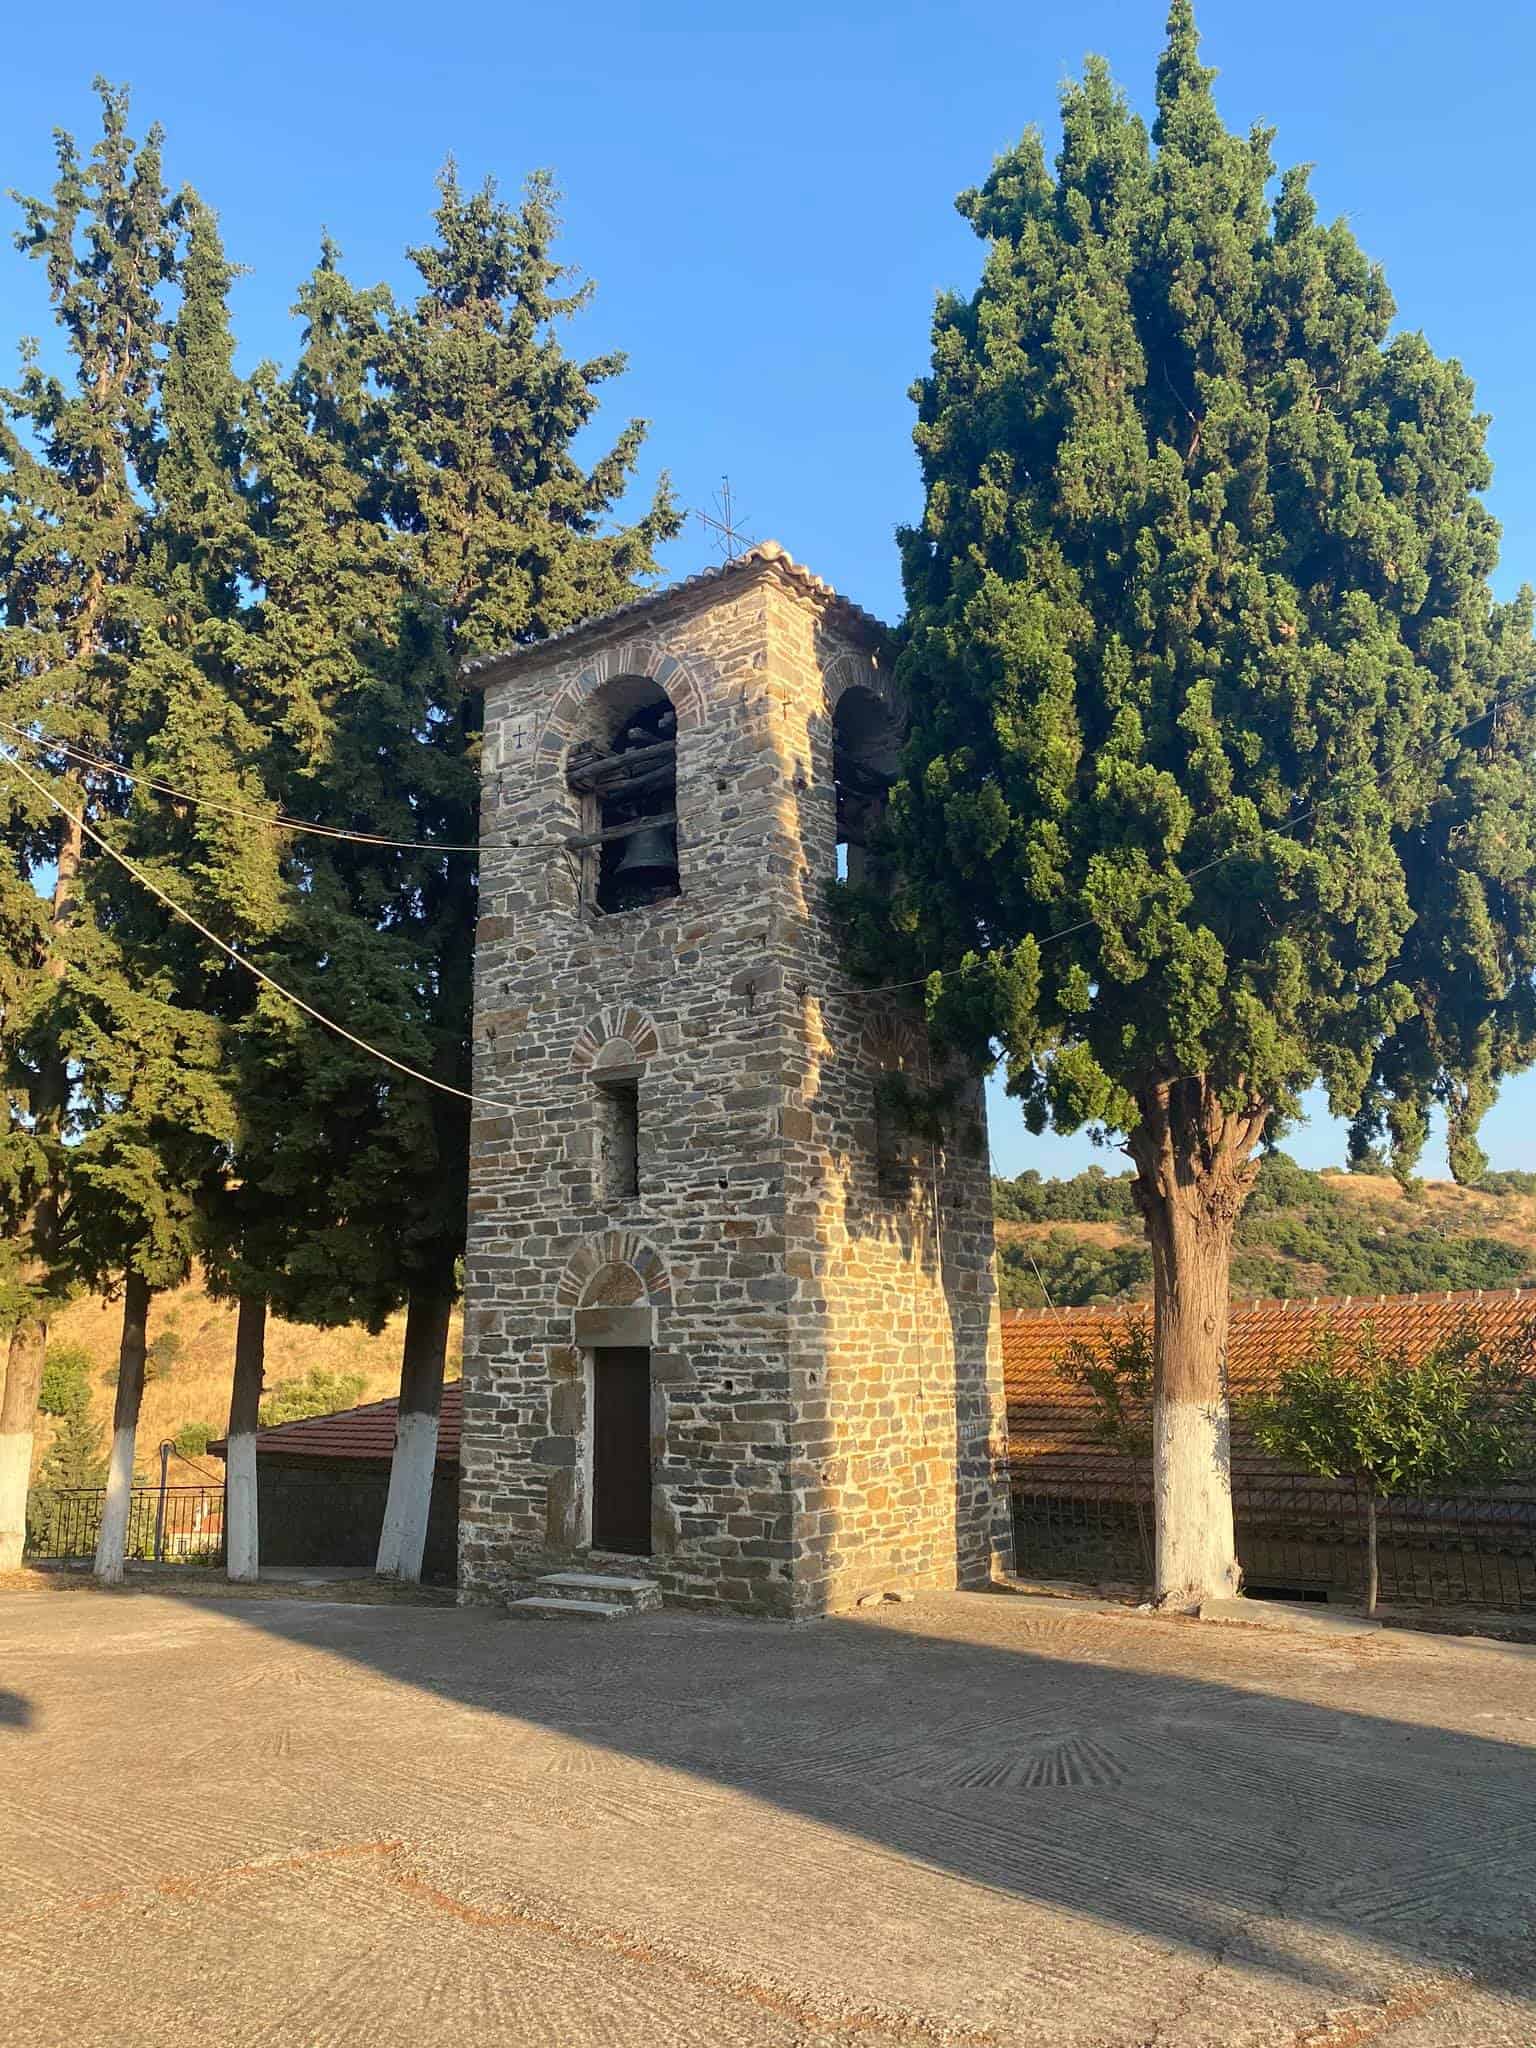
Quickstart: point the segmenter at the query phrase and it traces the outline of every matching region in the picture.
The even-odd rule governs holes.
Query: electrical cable
[[[519,1114],[517,1105],[464,1090],[415,1068],[363,1040],[277,981],[272,975],[205,926],[84,819],[61,802],[42,781],[6,751],[0,749],[0,761],[16,772],[65,818],[123,868],[169,910],[246,971],[333,1034],[404,1075],[459,1100],[504,1114]]]
[[[56,739],[31,733],[10,721],[0,717],[0,728],[37,750],[59,753],[79,764],[183,803],[253,821],[269,829],[322,837],[389,850],[411,850],[455,854],[479,854],[481,845],[400,839],[291,818],[281,811],[274,814],[227,800],[197,796],[151,777],[143,776]]]

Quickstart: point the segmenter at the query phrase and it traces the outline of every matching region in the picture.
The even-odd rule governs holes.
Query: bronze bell
[[[630,883],[642,883],[676,877],[677,857],[675,836],[671,828],[646,826],[629,835],[614,870],[615,879]]]

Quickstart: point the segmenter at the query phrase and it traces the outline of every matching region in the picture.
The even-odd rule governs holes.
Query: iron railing
[[[135,1486],[131,1494],[126,1551],[129,1559],[174,1563],[216,1564],[224,1556],[224,1490],[222,1486]],[[106,1494],[104,1488],[35,1490],[28,1502],[26,1556],[37,1559],[76,1560],[94,1556]]]
[[[1386,1603],[1536,1611],[1536,1494],[1499,1493],[1382,1502],[1378,1517],[1380,1599]],[[1020,1571],[1035,1577],[1149,1586],[1152,1578],[1152,1513],[1150,1477],[1119,1461],[1085,1461],[1077,1471],[1054,1465],[1047,1478],[1016,1467],[1014,1482],[1016,1553]],[[1366,1495],[1351,1483],[1318,1482],[1299,1476],[1233,1476],[1237,1548],[1246,1583],[1254,1592],[1357,1595],[1364,1587],[1366,1554]]]

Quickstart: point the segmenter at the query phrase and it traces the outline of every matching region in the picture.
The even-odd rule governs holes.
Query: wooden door
[[[593,1483],[592,1546],[597,1549],[639,1556],[651,1554],[650,1351],[644,1348],[606,1347],[594,1350]]]

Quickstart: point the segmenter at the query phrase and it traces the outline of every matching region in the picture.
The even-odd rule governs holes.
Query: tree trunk
[[[1366,1510],[1367,1528],[1367,1555],[1365,1611],[1367,1616],[1374,1616],[1377,1609],[1379,1589],[1378,1507],[1377,1497],[1372,1493],[1367,1496]]]
[[[95,1559],[95,1575],[101,1583],[118,1584],[123,1581],[130,1518],[136,1436],[145,1375],[150,1288],[141,1275],[130,1270],[126,1279],[108,1482]]]
[[[414,1290],[409,1300],[403,1349],[397,1432],[376,1569],[379,1576],[414,1582],[420,1581],[435,1470],[440,1402],[453,1297],[448,1286]]]
[[[1226,1370],[1232,1241],[1237,1219],[1257,1171],[1251,1156],[1268,1112],[1258,1105],[1238,1114],[1226,1111],[1205,1079],[1197,1077],[1150,1087],[1139,1100],[1141,1119],[1127,1146],[1138,1169],[1133,1188],[1151,1246],[1154,1288],[1154,1497],[1156,1528],[1155,1601],[1171,1611],[1194,1612],[1206,1600],[1235,1595],[1240,1587],[1232,1507]]]
[[[239,1302],[226,1455],[225,1523],[227,1577],[234,1582],[254,1582],[259,1577],[259,1538],[256,1439],[263,1382],[267,1304],[264,1298],[242,1296]]]
[[[48,1336],[48,1319],[40,1304],[45,1301],[57,1250],[60,1193],[50,1178],[23,1223],[21,1235],[28,1248],[22,1267],[23,1283],[36,1305],[18,1321],[11,1335],[3,1390],[0,1394],[0,1572],[17,1569],[22,1561],[37,1406]],[[78,826],[65,822],[52,901],[52,925],[56,940],[74,924],[78,913],[77,892],[84,840]],[[44,1143],[60,1141],[69,1090],[68,1063],[56,1058],[45,1065],[31,1099],[35,1133]],[[62,980],[66,962],[56,942],[47,969],[54,981]]]
[[[21,1565],[25,1542],[25,1525],[36,1412],[47,1340],[47,1324],[33,1316],[19,1323],[11,1335],[3,1390],[0,1394],[0,1572],[15,1570]]]

